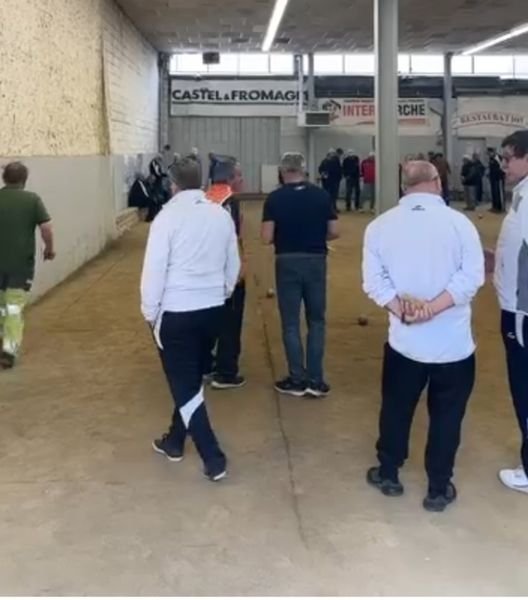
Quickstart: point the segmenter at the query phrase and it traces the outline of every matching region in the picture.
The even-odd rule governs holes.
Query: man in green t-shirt
[[[28,176],[28,168],[20,162],[13,162],[4,167],[3,178],[4,186],[0,191],[0,368],[13,368],[22,342],[23,332],[23,313],[34,277],[36,248],[35,241],[35,229],[39,227],[44,246],[44,260],[53,260],[55,256],[53,245],[53,236],[50,217],[39,195],[24,190]]]

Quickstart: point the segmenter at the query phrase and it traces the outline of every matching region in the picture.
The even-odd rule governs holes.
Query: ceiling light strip
[[[498,45],[509,40],[528,33],[528,23],[514,28],[507,32],[484,41],[476,45],[470,47],[461,52],[462,55],[467,56],[475,54],[494,46]]]
[[[274,6],[262,47],[262,52],[269,52],[273,44],[279,27],[288,4],[289,0],[275,0]]]

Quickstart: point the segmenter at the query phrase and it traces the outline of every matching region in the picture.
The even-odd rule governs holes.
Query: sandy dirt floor
[[[516,595],[528,592],[526,551],[528,497],[505,490],[497,480],[497,469],[518,464],[518,436],[507,389],[497,305],[489,282],[476,301],[475,327],[478,339],[478,380],[467,419],[456,475],[460,500],[443,515],[430,515],[420,507],[426,485],[422,463],[427,418],[422,404],[413,429],[411,457],[401,476],[407,491],[401,499],[387,499],[365,484],[365,470],[375,462],[382,345],[386,335],[386,318],[360,291],[360,247],[368,215],[342,215],[342,237],[330,253],[327,372],[334,393],[323,401],[278,398],[270,384],[285,371],[275,299],[266,299],[266,290],[273,285],[273,254],[258,243],[259,203],[245,205],[250,272],[242,367],[248,379],[247,388],[230,392],[207,392],[212,420],[231,461],[230,479],[215,486],[204,479],[192,444],[182,464],[172,464],[150,451],[151,439],[165,430],[171,409],[170,398],[149,335],[139,313],[138,281],[147,228],[143,224],[29,311],[24,357],[16,371],[0,373],[0,593],[16,595],[244,595],[249,594]],[[486,244],[493,244],[501,219],[486,212],[481,220],[473,216]],[[360,313],[370,318],[367,328],[356,325]]]

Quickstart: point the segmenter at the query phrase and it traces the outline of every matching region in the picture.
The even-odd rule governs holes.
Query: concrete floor
[[[528,497],[502,489],[495,474],[501,466],[517,466],[517,433],[507,390],[496,303],[489,283],[479,296],[475,310],[479,343],[477,384],[468,417],[456,477],[461,499],[443,515],[430,515],[420,507],[426,484],[422,464],[426,419],[422,406],[413,431],[412,457],[402,475],[408,493],[401,499],[386,499],[365,484],[365,470],[374,463],[382,344],[385,338],[385,316],[360,293],[360,241],[367,216],[343,216],[343,236],[331,254],[327,366],[333,393],[326,401],[278,399],[270,384],[284,369],[275,302],[264,297],[272,283],[272,255],[257,242],[260,205],[246,205],[250,273],[243,367],[249,385],[243,390],[207,394],[213,422],[231,460],[230,479],[214,486],[204,479],[193,447],[182,464],[172,464],[150,451],[150,439],[165,430],[170,412],[169,395],[148,334],[139,314],[138,281],[146,230],[143,225],[126,235],[117,245],[29,311],[24,359],[16,371],[0,373],[0,593],[17,595],[516,595],[528,592],[526,555]],[[494,240],[500,221],[488,213],[478,224],[487,244]],[[357,327],[356,318],[362,312],[370,317],[369,327]]]

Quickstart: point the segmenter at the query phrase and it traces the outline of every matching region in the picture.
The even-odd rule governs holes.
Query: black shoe
[[[227,467],[224,461],[224,465],[217,465],[210,467],[206,467],[204,471],[204,476],[212,482],[219,482],[227,477]]]
[[[367,482],[371,485],[378,488],[385,496],[396,497],[402,496],[404,492],[404,488],[397,478],[395,480],[387,479],[382,479],[380,472],[380,467],[373,467],[368,470],[367,475]]]
[[[170,439],[168,434],[164,434],[161,439],[157,439],[152,442],[152,446],[154,451],[165,456],[172,462],[179,462],[183,460],[184,456],[183,450],[180,446],[176,446]]]
[[[286,394],[291,395],[296,397],[300,397],[304,396],[307,392],[307,385],[304,383],[295,381],[289,377],[283,380],[276,382],[274,386],[277,391],[282,394]]]
[[[316,398],[326,397],[330,393],[331,389],[329,385],[324,382],[318,383],[310,382],[306,392],[307,394]]]
[[[424,509],[430,512],[443,512],[447,507],[447,506],[455,501],[457,497],[457,491],[455,487],[452,483],[449,483],[446,488],[445,492],[441,493],[429,491],[423,502]]]
[[[216,374],[212,377],[211,387],[217,390],[222,390],[238,388],[242,387],[246,385],[246,379],[239,375],[232,377],[228,377]]]
[[[15,364],[15,356],[11,355],[6,352],[1,352],[0,357],[0,367],[4,369],[10,369],[14,368]]]
[[[203,375],[203,383],[206,385],[210,384],[213,380],[215,376],[215,374],[214,372],[210,372]]]

